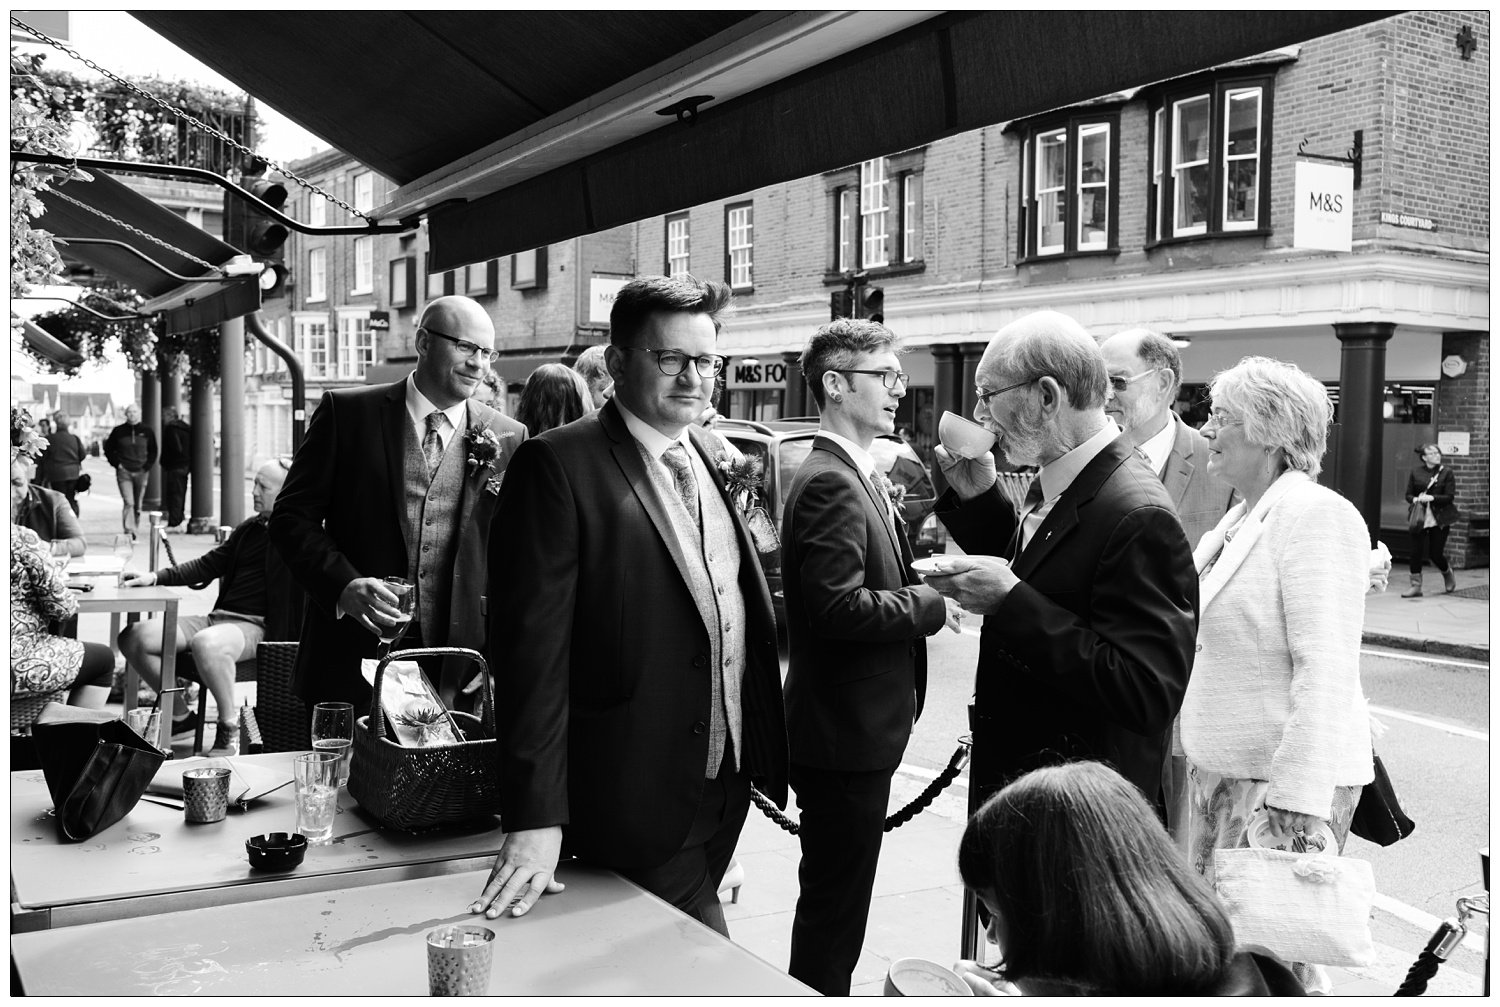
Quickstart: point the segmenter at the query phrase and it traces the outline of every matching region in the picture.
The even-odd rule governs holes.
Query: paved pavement
[[[897,958],[914,956],[949,964],[959,957],[962,888],[954,859],[967,812],[963,775],[924,812],[885,837],[865,945],[853,978],[853,994],[881,996],[887,967]],[[787,967],[791,923],[797,895],[798,841],[753,808],[736,853],[747,873],[737,904],[726,904],[726,915],[735,941],[779,968]],[[1488,660],[1489,602],[1441,594],[1441,577],[1429,569],[1424,599],[1401,599],[1408,582],[1404,568],[1396,568],[1387,593],[1367,598],[1365,637],[1366,644]],[[1335,995],[1391,995],[1421,948],[1378,945],[1380,964],[1366,969],[1331,969]],[[107,552],[111,537],[119,527],[119,502],[107,469],[94,473],[95,490],[83,499],[83,520],[91,551]],[[1428,995],[1479,995],[1479,978],[1449,965],[1430,982]],[[915,769],[898,774],[893,786],[892,807],[903,807],[930,782]],[[200,556],[214,545],[212,535],[171,535],[178,561]],[[216,585],[202,592],[184,591],[183,613],[207,614],[215,596]],[[80,636],[103,641],[108,623],[102,616],[80,619]],[[1488,569],[1459,572],[1459,589],[1488,586]],[[135,563],[144,568],[146,557],[143,538]]]

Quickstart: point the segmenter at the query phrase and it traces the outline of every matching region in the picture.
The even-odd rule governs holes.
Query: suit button
[[[1195,652],[1201,652],[1203,649],[1203,645],[1197,644],[1195,647]]]
[[[694,724],[693,729],[693,733],[696,735],[702,735],[706,729],[706,725],[701,721]]]
[[[695,657],[693,661],[694,666],[700,668],[706,667],[708,661],[705,655],[700,654]]]

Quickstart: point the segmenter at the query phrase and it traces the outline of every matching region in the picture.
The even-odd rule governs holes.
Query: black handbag
[[[1389,846],[1410,835],[1416,825],[1400,808],[1395,790],[1379,756],[1372,752],[1374,775],[1372,782],[1364,786],[1350,825],[1350,831],[1359,837],[1382,846]]]
[[[80,474],[75,484],[74,492],[88,492],[91,488],[92,482],[91,475],[86,472]]]
[[[1423,530],[1426,514],[1426,503],[1413,503],[1409,504],[1407,520],[1407,526],[1410,533],[1415,534]]]
[[[121,820],[136,806],[166,756],[113,714],[71,708],[55,702],[45,706],[32,727],[33,740],[51,796],[60,833],[65,840],[81,841]]]

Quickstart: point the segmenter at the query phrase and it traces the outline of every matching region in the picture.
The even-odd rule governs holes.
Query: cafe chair
[[[256,681],[255,717],[260,730],[264,752],[305,751],[311,749],[310,716],[304,703],[292,693],[291,684],[298,644],[294,641],[260,642],[255,657],[236,663],[236,683]],[[207,719],[206,707],[209,690],[204,688],[200,690],[197,721],[193,749],[195,753],[202,750]],[[177,673],[180,678],[200,681],[190,652],[183,652],[177,657]]]

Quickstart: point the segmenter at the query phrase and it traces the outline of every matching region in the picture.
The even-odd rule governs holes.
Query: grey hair
[[[1288,467],[1315,478],[1319,474],[1333,415],[1332,399],[1322,383],[1291,363],[1261,356],[1247,356],[1233,367],[1214,375],[1210,385],[1210,394],[1216,406],[1224,406],[1243,423],[1246,438],[1254,445],[1284,450]]]
[[[595,344],[584,349],[573,364],[573,370],[582,376],[586,382],[591,382],[601,378],[606,379],[610,377],[605,361],[605,344]]]
[[[1175,400],[1180,389],[1182,378],[1181,358],[1177,347],[1168,336],[1149,328],[1131,328],[1115,334],[1110,339],[1121,337],[1139,337],[1137,356],[1151,368],[1169,370],[1173,376],[1173,382],[1168,402]]]
[[[861,355],[886,351],[901,352],[899,337],[884,325],[870,320],[842,318],[821,326],[807,342],[800,359],[801,370],[819,408],[824,408],[826,391],[823,385],[823,374],[840,371],[852,366]]]
[[[997,367],[1012,380],[1034,380],[1050,375],[1066,393],[1072,408],[1078,410],[1102,407],[1107,399],[1108,369],[1098,344],[1075,319],[1055,311],[1037,311],[1001,328],[980,363],[986,368]]]

